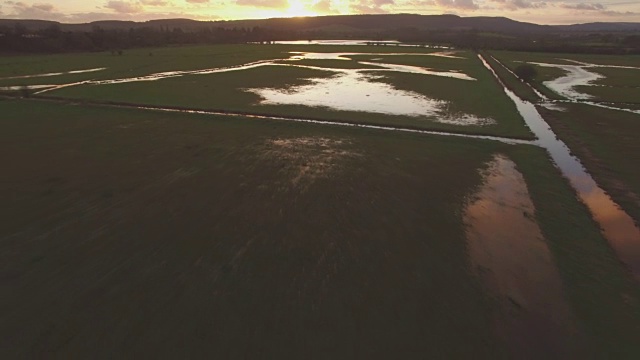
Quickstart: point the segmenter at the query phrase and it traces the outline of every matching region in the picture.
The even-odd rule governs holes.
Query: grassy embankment
[[[505,86],[511,90],[523,99],[532,102],[536,102],[540,100],[540,98],[531,87],[519,79],[515,76],[492,56],[492,54],[487,52],[482,52],[481,54],[485,60],[492,68]]]
[[[507,67],[512,71],[514,71],[516,67],[523,64],[523,62],[535,62],[561,64],[570,65],[575,64],[561,59],[551,58],[546,56],[542,56],[538,53],[526,53],[502,51],[491,51],[489,54],[495,57],[502,64]],[[565,70],[551,67],[546,67],[533,64],[533,65],[537,72],[536,78],[532,81],[530,83],[533,87],[549,99],[561,100],[565,98],[556,93],[544,85],[543,83],[560,77],[566,74]]]
[[[203,75],[196,75],[165,79],[160,81],[130,83],[111,85],[88,85],[66,88],[46,94],[51,96],[98,101],[122,102],[139,104],[274,115],[363,123],[410,127],[423,129],[526,138],[533,138],[514,106],[490,77],[477,58],[467,52],[467,59],[450,59],[426,56],[409,56],[387,57],[383,60],[418,65],[440,71],[455,69],[467,73],[479,81],[470,81],[424,75],[383,72],[384,78],[380,79],[400,89],[414,91],[432,98],[448,102],[448,110],[455,116],[462,113],[491,118],[497,121],[496,125],[476,126],[456,125],[437,122],[437,117],[388,116],[383,114],[348,111],[335,111],[327,108],[292,105],[259,105],[260,96],[243,90],[247,88],[285,88],[308,83],[310,78],[335,76],[335,72],[293,67],[263,67],[241,71]],[[326,68],[338,65],[345,68],[357,67],[355,61],[327,61]],[[328,47],[315,50],[351,52],[357,49]],[[360,52],[380,52],[380,47],[357,47]],[[311,50],[306,46],[297,46],[296,51]],[[322,65],[322,61],[313,60],[313,66]]]
[[[536,208],[536,216],[558,264],[579,329],[587,335],[594,354],[637,356],[639,289],[624,272],[582,206],[540,148],[510,146],[492,142],[292,123],[6,100],[1,102],[3,131],[0,136],[12,161],[5,161],[3,222],[0,232],[6,295],[0,303],[13,311],[0,321],[5,356],[46,354],[89,355],[97,351],[126,354],[253,356],[298,357],[307,354],[330,356],[406,355],[458,357],[503,357],[505,352],[490,334],[492,304],[468,269],[462,213],[466,199],[480,183],[479,169],[498,152],[511,157],[525,177]],[[314,140],[327,139],[324,146],[312,145]]]

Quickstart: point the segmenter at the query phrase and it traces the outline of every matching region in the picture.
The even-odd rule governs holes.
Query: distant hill
[[[186,31],[212,27],[235,28],[251,28],[258,27],[276,30],[342,32],[346,30],[358,33],[370,33],[400,29],[414,28],[420,30],[472,30],[515,34],[520,33],[584,32],[600,32],[619,31],[640,32],[640,23],[593,23],[569,25],[542,25],[517,21],[503,17],[462,17],[454,15],[381,14],[383,15],[348,15],[290,18],[279,18],[251,20],[215,21],[198,21],[187,19],[154,20],[143,22],[121,21],[101,21],[82,24],[64,24],[50,21],[34,20],[20,20],[0,19],[0,26],[13,26],[20,24],[30,30],[38,30],[57,25],[64,31],[90,31],[97,26],[106,30],[114,29],[118,30],[147,27],[160,28],[180,28]]]

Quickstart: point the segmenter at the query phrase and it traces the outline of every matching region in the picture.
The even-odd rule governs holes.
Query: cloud
[[[568,9],[582,10],[591,11],[589,10],[596,11],[600,11],[605,10],[605,6],[599,3],[586,3],[568,4],[564,3],[559,5],[560,7]]]
[[[317,13],[324,14],[337,13],[337,11],[332,8],[330,0],[320,0],[311,7],[311,10]]]
[[[544,1],[539,1],[517,0],[494,0],[492,1],[501,4],[499,8],[513,11],[521,9],[539,9],[547,7],[549,4]]]
[[[435,0],[435,4],[441,7],[451,9],[474,10],[479,9],[479,5],[474,2],[474,0]]]
[[[64,16],[63,14],[58,12],[54,5],[47,3],[41,3],[30,5],[23,2],[6,1],[5,4],[11,9],[11,13],[6,16],[10,18],[27,19],[31,19],[54,20]]]
[[[236,4],[242,6],[248,6],[264,8],[275,8],[280,9],[287,8],[289,5],[288,0],[236,0]]]
[[[352,3],[350,7],[354,10],[359,13],[374,14],[387,13],[390,11],[382,7],[388,6],[392,6],[396,4],[394,0],[359,0],[358,2]]]
[[[207,3],[210,1],[208,0],[186,0],[187,3],[194,3],[198,4]]]
[[[120,14],[135,14],[140,13],[144,11],[144,7],[138,2],[116,1],[108,1],[104,7],[113,11]]]
[[[47,12],[51,12],[56,8],[51,4],[35,4],[31,6],[35,9]]]
[[[635,16],[640,15],[640,13],[631,11],[620,11],[610,10],[604,4],[600,3],[559,3],[558,7],[571,10],[576,10],[582,13],[587,13],[585,12],[601,15],[614,17]]]
[[[169,3],[168,1],[160,0],[143,0],[139,1],[144,5],[153,6],[165,6],[169,5]]]

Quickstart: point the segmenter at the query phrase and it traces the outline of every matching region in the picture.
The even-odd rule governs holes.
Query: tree
[[[523,64],[518,66],[517,66],[514,71],[517,76],[521,79],[526,82],[530,82],[537,77],[537,70],[532,65],[528,64]]]

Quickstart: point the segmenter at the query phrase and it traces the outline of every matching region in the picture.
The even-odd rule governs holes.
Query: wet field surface
[[[257,357],[384,357],[582,358],[639,354],[634,331],[640,331],[638,280],[640,276],[640,232],[633,220],[604,192],[544,120],[534,105],[503,89],[536,139],[532,140],[313,119],[130,104],[76,104],[63,100],[27,101],[32,109],[8,99],[0,102],[15,115],[5,120],[4,140],[14,158],[5,177],[6,217],[14,220],[0,226],[0,252],[5,260],[2,273],[11,294],[0,299],[11,311],[0,318],[5,356],[91,356],[98,348],[110,355]],[[328,72],[328,77],[308,78],[304,84],[284,88],[244,88],[267,105],[294,105],[390,115],[425,116],[462,126],[492,124],[493,119],[447,110],[447,103],[376,80],[388,72],[454,79],[462,84],[480,81],[464,72],[439,70],[385,61],[409,53],[294,52],[287,58],[209,69],[164,72],[109,80],[92,80],[32,89],[53,93],[66,87],[141,83],[269,67],[293,67]],[[545,218],[563,216],[568,224],[580,224],[613,249],[613,253],[589,254],[584,248],[567,257]],[[529,165],[536,158],[545,163],[544,151],[559,171],[550,166],[535,170],[569,182],[561,195],[571,199],[574,190],[588,213],[567,209],[551,214]],[[563,65],[571,78],[548,85],[570,95],[577,83],[589,83],[588,64]],[[359,60],[354,68],[305,65],[304,60],[348,61],[356,54],[385,59]],[[582,283],[572,283],[582,257],[602,261],[595,268],[616,270],[610,273],[579,273]],[[455,60],[458,56],[448,50],[419,55]],[[580,288],[608,292],[585,301]],[[596,321],[591,309],[598,307],[612,318]],[[541,104],[559,112],[562,102],[548,102]],[[611,338],[597,337],[598,331],[609,331]],[[87,108],[97,115],[87,123]],[[100,68],[76,71],[101,72]]]

